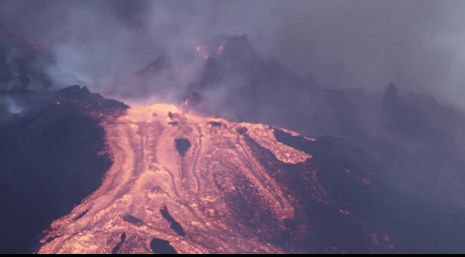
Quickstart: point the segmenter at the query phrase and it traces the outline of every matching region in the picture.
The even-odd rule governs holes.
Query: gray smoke
[[[115,81],[121,80],[148,64],[161,54],[175,55],[182,48],[194,47],[197,43],[217,34],[248,34],[252,43],[258,51],[278,59],[297,73],[304,74],[310,71],[320,84],[332,87],[361,87],[375,90],[382,89],[391,81],[405,90],[427,91],[465,107],[461,100],[465,93],[463,68],[465,63],[465,2],[461,0],[345,0],[236,0],[232,1],[218,0],[170,0],[166,1],[142,0],[2,0],[0,11],[1,19],[8,25],[19,29],[52,49],[57,62],[49,71],[56,83],[63,85],[78,83],[90,85],[94,90],[109,91]]]
[[[16,101],[13,98],[9,97],[0,97],[0,109],[5,108],[8,114],[21,114],[23,111],[24,110],[22,106]]]

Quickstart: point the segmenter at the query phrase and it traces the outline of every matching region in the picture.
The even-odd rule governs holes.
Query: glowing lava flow
[[[180,111],[174,105],[158,104],[147,107],[134,107],[128,110],[127,114],[113,121],[104,123],[107,135],[107,146],[114,162],[112,168],[108,171],[101,187],[87,198],[68,215],[54,222],[39,253],[165,253],[171,251],[179,253],[282,253],[281,249],[267,242],[259,235],[266,232],[251,228],[237,221],[226,198],[232,195],[250,195],[248,189],[256,193],[254,205],[244,200],[243,211],[251,210],[253,218],[258,207],[282,225],[295,216],[294,202],[271,177],[246,141],[251,139],[272,153],[284,164],[299,164],[313,157],[275,141],[272,129],[267,126],[241,123],[229,123],[221,119],[203,118]],[[257,217],[257,223],[266,222]]]

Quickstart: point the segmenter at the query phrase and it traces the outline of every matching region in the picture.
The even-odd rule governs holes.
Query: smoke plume
[[[12,98],[10,97],[0,97],[0,110],[4,108],[6,110],[7,114],[21,114],[23,111],[23,109],[19,103]]]
[[[23,32],[52,49],[57,63],[48,70],[56,84],[64,86],[80,83],[102,92],[115,90],[116,81],[120,81],[148,64],[158,56],[166,54],[183,58],[179,53],[181,49],[193,47],[199,42],[218,34],[248,34],[250,40],[258,51],[276,58],[294,71],[301,74],[311,72],[320,84],[331,87],[359,87],[376,90],[383,88],[391,81],[406,90],[426,91],[460,104],[465,90],[462,84],[465,78],[462,68],[465,63],[465,39],[464,20],[465,2],[458,0],[433,1],[429,0],[397,0],[381,1],[359,0],[298,0],[288,1],[272,0],[234,1],[216,0],[176,1],[126,0],[38,0],[34,1],[18,0],[3,0],[0,9],[1,20],[7,25]]]

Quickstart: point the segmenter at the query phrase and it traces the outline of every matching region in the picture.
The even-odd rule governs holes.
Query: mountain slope
[[[109,253],[119,241],[114,238],[125,232],[126,238],[118,253],[148,253],[147,247],[154,238],[167,241],[179,253],[272,253],[295,252],[383,252],[394,251],[386,235],[377,233],[332,200],[318,182],[316,164],[311,161],[312,156],[276,141],[273,134],[274,129],[267,126],[239,123],[229,123],[224,120],[204,118],[181,112],[176,107],[162,104],[147,107],[137,107],[129,109],[127,114],[113,122],[105,124],[109,149],[113,157],[114,164],[107,174],[102,187],[65,217],[53,223],[51,236],[61,236],[42,247],[40,253]],[[296,183],[284,183],[290,179],[306,181],[301,189]],[[329,234],[311,232],[312,228],[319,226]],[[324,214],[333,216],[331,225],[322,220]],[[370,233],[382,238],[374,244]],[[314,214],[306,213],[305,208],[315,207]],[[306,246],[308,240],[314,241],[311,248]],[[339,228],[333,226],[335,222],[341,223]],[[167,217],[168,210],[172,218]]]
[[[0,91],[0,204],[2,208],[0,223],[0,253],[30,253],[36,250],[41,232],[47,229],[52,221],[66,214],[85,197],[101,186],[102,177],[111,165],[111,160],[103,153],[105,132],[100,125],[100,112],[113,113],[113,110],[124,110],[125,105],[116,101],[108,100],[79,87],[70,87],[60,91],[48,93],[40,93],[22,90]]]
[[[180,103],[204,115],[224,117],[229,120],[237,120],[246,122],[268,124],[286,128],[305,135],[320,136],[329,135],[342,138],[353,145],[361,148],[368,152],[390,172],[377,175],[383,175],[382,179],[408,193],[414,193],[426,199],[448,202],[465,207],[465,202],[462,196],[465,192],[465,188],[461,186],[465,183],[465,163],[463,159],[465,140],[465,117],[463,113],[424,94],[401,94],[394,84],[390,83],[384,93],[370,92],[358,89],[331,89],[320,86],[311,75],[304,77],[292,72],[278,62],[257,52],[247,39],[247,35],[235,36],[220,35],[192,49],[192,53],[176,56],[166,56],[158,59],[146,68],[137,73],[137,78],[129,90],[136,95],[143,96],[155,92],[160,99],[176,104]]]
[[[114,163],[105,175],[102,186],[79,204],[67,215],[53,222],[39,253],[97,252],[102,253],[274,253],[315,253],[462,252],[463,224],[456,222],[465,216],[460,210],[435,202],[426,202],[414,196],[401,193],[375,175],[387,171],[361,150],[333,138],[314,139],[301,136],[293,132],[266,125],[228,122],[224,119],[203,117],[171,105],[158,104],[151,106],[129,108],[123,116],[115,115],[111,108],[98,111],[104,116],[98,116],[106,135],[106,150]],[[57,159],[48,162],[62,162]]]
[[[300,77],[273,60],[255,52],[245,36],[219,36],[193,50],[192,58],[196,66],[175,62],[169,57],[161,58],[137,74],[137,79],[128,90],[131,96],[154,93],[170,102],[181,103],[177,106],[161,104],[128,108],[124,103],[106,99],[78,86],[47,92],[17,90],[21,85],[0,92],[0,204],[5,207],[0,222],[0,230],[5,231],[0,241],[1,253],[35,252],[41,232],[52,224],[42,241],[39,252],[164,253],[213,252],[236,253],[260,252],[284,253],[464,253],[464,217],[463,133],[465,122],[463,114],[424,95],[401,95],[392,83],[383,95],[357,90],[339,90],[323,88],[311,77]],[[302,135],[316,135],[314,139]]]

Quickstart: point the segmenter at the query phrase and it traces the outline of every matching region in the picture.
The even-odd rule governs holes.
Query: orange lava
[[[216,118],[205,118],[184,112],[172,105],[156,104],[151,106],[132,107],[127,114],[113,121],[103,123],[106,132],[108,150],[114,162],[104,179],[102,186],[80,204],[68,215],[53,222],[47,237],[42,240],[56,238],[42,246],[38,253],[111,253],[119,241],[119,237],[123,232],[128,236],[117,253],[151,253],[149,246],[151,238],[166,240],[179,253],[283,253],[281,249],[261,240],[259,234],[267,232],[254,230],[238,224],[225,200],[226,195],[247,190],[237,179],[244,176],[260,200],[247,208],[269,209],[273,217],[282,223],[295,216],[293,198],[285,194],[263,166],[238,130],[247,128],[247,135],[261,146],[274,154],[282,163],[299,164],[313,157],[280,143],[273,137],[273,130],[267,126],[258,124],[232,123]],[[185,235],[175,232],[159,210],[165,207],[185,231]],[[186,139],[191,145],[183,157],[176,151],[175,140]],[[277,227],[266,228],[272,233]]]

